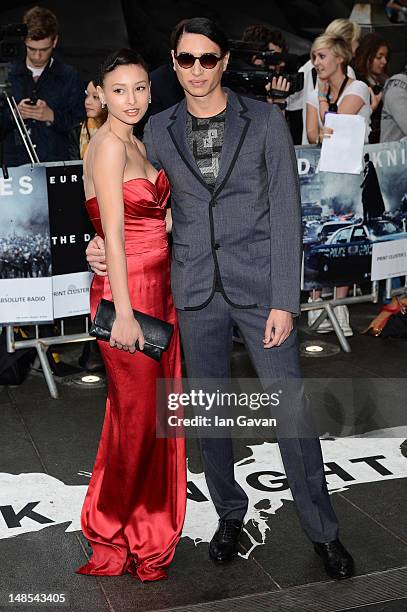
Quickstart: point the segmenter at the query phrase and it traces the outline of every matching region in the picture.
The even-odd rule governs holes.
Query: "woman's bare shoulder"
[[[121,152],[125,154],[126,150],[125,143],[115,134],[111,130],[105,131],[99,130],[91,139],[88,147],[90,151],[93,155],[97,154],[98,156],[112,153],[116,153]]]

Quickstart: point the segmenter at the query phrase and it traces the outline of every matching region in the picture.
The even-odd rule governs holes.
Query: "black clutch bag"
[[[163,352],[168,348],[173,332],[173,325],[150,315],[134,310],[133,309],[134,316],[141,328],[144,336],[145,341],[144,348],[142,352],[157,361],[159,361]],[[108,300],[101,299],[89,332],[90,335],[95,337],[100,340],[109,341],[112,328],[116,316],[114,303]]]

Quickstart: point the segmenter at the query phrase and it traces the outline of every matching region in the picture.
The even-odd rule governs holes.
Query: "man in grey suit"
[[[197,17],[185,23],[174,33],[172,48],[174,69],[185,92],[185,100],[170,109],[151,117],[146,127],[144,141],[149,159],[158,168],[164,168],[171,184],[173,225],[172,290],[177,309],[188,377],[198,379],[230,379],[232,325],[238,326],[258,376],[262,379],[300,379],[297,334],[292,320],[300,313],[301,213],[296,157],[287,126],[281,112],[273,105],[242,97],[221,86],[221,78],[229,58],[227,38],[211,20]],[[327,490],[319,439],[314,437],[278,439],[281,454],[301,525],[322,558],[329,576],[338,579],[353,575],[353,559],[338,539],[338,524]],[[239,539],[248,502],[246,494],[235,480],[232,439],[201,438],[203,465],[210,494],[219,516],[219,525],[209,547],[210,559],[219,564],[229,562],[237,555]],[[98,237],[87,248],[88,261],[96,272],[103,271],[103,242]],[[301,423],[303,402],[299,401],[294,418]]]

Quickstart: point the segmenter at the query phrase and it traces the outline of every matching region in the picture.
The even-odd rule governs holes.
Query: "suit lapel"
[[[228,99],[225,120],[224,140],[220,160],[219,173],[215,183],[215,195],[217,195],[224,187],[233,169],[242,146],[251,120],[243,115],[247,112],[247,108],[240,96],[227,89],[228,95]]]
[[[183,161],[190,171],[205,188],[212,193],[212,188],[205,181],[197,165],[186,139],[186,101],[182,100],[174,110],[173,114],[170,118],[171,122],[167,127],[167,129],[175,147]]]
[[[186,101],[182,100],[176,107],[170,118],[170,122],[167,129],[175,147],[184,163],[196,178],[208,191],[217,195],[224,187],[233,169],[247,133],[250,123],[250,119],[244,116],[248,109],[244,103],[242,98],[230,90],[225,88],[228,94],[228,100],[225,119],[224,139],[220,161],[219,173],[214,188],[206,183],[197,165],[186,139]]]

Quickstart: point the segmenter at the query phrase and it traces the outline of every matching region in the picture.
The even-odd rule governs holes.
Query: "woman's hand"
[[[127,315],[129,316],[118,315],[112,327],[110,342],[110,346],[113,347],[134,353],[136,350],[136,342],[139,350],[143,350],[145,340],[140,326],[132,314]]]
[[[322,142],[324,138],[330,138],[331,136],[334,132],[333,128],[331,128],[323,126],[319,130],[319,142]]]
[[[374,112],[378,107],[383,97],[383,91],[381,91],[377,94],[375,94],[370,86],[369,85],[370,101],[371,111]]]
[[[318,78],[317,83],[317,89],[318,93],[328,95],[329,87],[329,83],[327,79],[322,79]]]
[[[167,233],[171,233],[172,229],[172,215],[171,210],[169,207],[166,212],[165,225],[166,223],[166,231]]]

